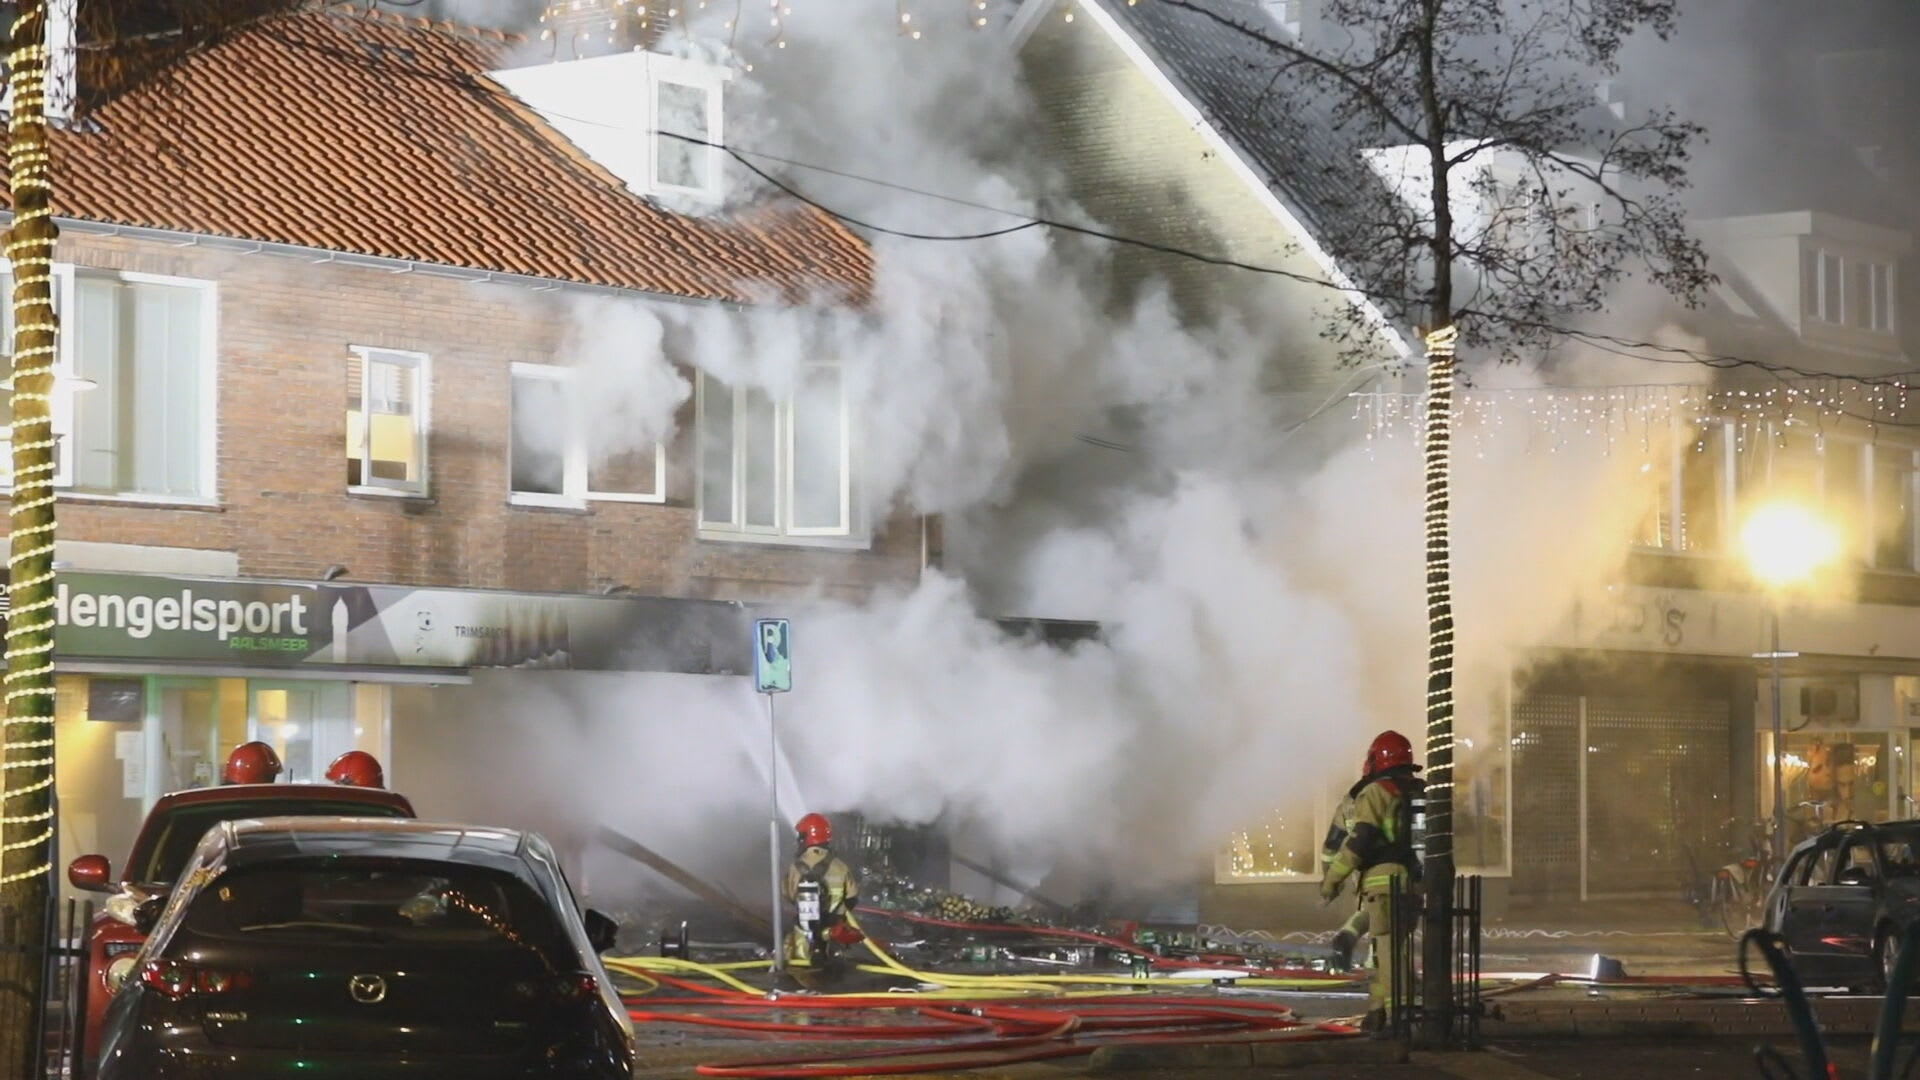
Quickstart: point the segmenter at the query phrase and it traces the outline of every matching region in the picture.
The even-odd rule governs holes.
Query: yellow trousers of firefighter
[[[1393,937],[1400,929],[1394,917],[1392,894],[1397,880],[1404,904],[1409,886],[1408,871],[1403,865],[1387,863],[1368,868],[1362,876],[1360,888],[1361,905],[1355,919],[1349,923],[1363,922],[1369,937],[1370,962],[1372,970],[1369,986],[1369,1011],[1387,1012],[1391,1010],[1393,967]],[[1401,988],[1403,997],[1410,988]]]

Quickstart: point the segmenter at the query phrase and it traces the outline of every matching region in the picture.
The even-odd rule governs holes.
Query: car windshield
[[[1897,830],[1889,829],[1880,831],[1881,852],[1890,876],[1920,876],[1920,828],[1903,828]]]
[[[174,807],[162,821],[153,823],[154,837],[139,865],[128,867],[128,880],[148,884],[170,884],[177,880],[196,846],[214,826],[226,821],[273,817],[341,816],[395,818],[408,816],[398,807],[369,802],[346,802],[341,800],[273,798],[192,803]]]
[[[356,943],[415,948],[445,947],[474,960],[490,952],[531,953],[547,970],[562,971],[578,965],[558,913],[526,882],[506,872],[463,864],[411,859],[337,857],[292,859],[239,869],[218,877],[190,902],[179,929],[184,938],[238,940],[259,944],[330,945]]]

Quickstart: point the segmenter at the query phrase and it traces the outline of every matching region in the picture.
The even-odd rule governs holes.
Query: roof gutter
[[[63,217],[54,218],[61,231],[97,236],[122,237],[180,247],[204,247],[215,250],[303,260],[313,264],[335,264],[399,274],[413,274],[478,284],[494,284],[537,292],[566,292],[571,294],[636,298],[744,310],[748,306],[736,301],[701,298],[498,271],[492,271],[399,258],[359,254],[297,245]],[[9,211],[0,213],[0,220],[10,224],[14,215]]]

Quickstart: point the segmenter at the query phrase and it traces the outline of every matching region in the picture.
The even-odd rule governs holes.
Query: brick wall
[[[1325,274],[1259,196],[1168,98],[1161,87],[1130,60],[1091,19],[1064,20],[1055,15],[1042,20],[1022,53],[1026,77],[1046,119],[1056,159],[1077,204],[1110,229],[1126,236],[1318,278]],[[1230,318],[1250,327],[1267,350],[1266,379],[1273,391],[1328,394],[1346,377],[1320,333],[1347,302],[1325,287],[1140,249],[1112,248],[1120,284],[1115,305],[1122,307],[1146,284],[1165,286],[1190,324],[1205,326]]]
[[[680,416],[682,436],[670,450],[666,504],[593,502],[585,512],[508,505],[509,376],[513,362],[560,362],[570,315],[561,294],[278,256],[70,233],[60,241],[61,263],[218,281],[218,506],[200,509],[69,498],[59,507],[63,539],[235,551],[243,576],[312,578],[334,562],[348,566],[351,581],[575,592],[621,584],[641,594],[749,599],[778,597],[813,590],[858,597],[876,585],[911,582],[918,574],[920,546],[918,521],[896,520],[864,551],[824,550],[697,539],[689,409]],[[346,357],[351,344],[421,351],[431,356],[429,475],[430,499],[348,495],[345,466]]]

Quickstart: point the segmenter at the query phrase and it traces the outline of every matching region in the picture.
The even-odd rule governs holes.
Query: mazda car
[[[197,847],[135,961],[135,973],[108,1009],[99,1068],[99,1080],[334,1075],[371,1079],[409,1077],[563,1077],[591,1080],[631,1076],[634,1057],[633,1028],[597,955],[612,944],[617,927],[599,913],[581,911],[549,844],[533,833],[393,819],[276,818],[217,824]]]
[[[1840,986],[1872,991],[1883,989],[1902,940],[1920,918],[1920,820],[1885,823],[1843,822],[1799,844],[1790,854],[1767,903],[1766,928],[1779,935],[1801,981],[1810,986]]]
[[[109,859],[99,854],[80,855],[68,867],[69,882],[77,889],[109,895],[87,931],[88,979],[83,991],[85,1015],[84,1068],[97,1059],[101,1027],[108,1004],[133,969],[133,959],[145,937],[138,925],[142,906],[157,910],[198,844],[212,826],[227,820],[292,816],[415,817],[407,798],[387,789],[326,784],[267,783],[191,789],[162,795],[147,816],[116,881]]]

